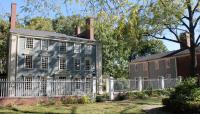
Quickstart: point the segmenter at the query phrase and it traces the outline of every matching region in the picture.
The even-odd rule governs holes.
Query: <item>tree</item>
[[[191,76],[195,76],[197,72],[197,62],[195,58],[196,53],[195,49],[200,43],[199,44],[200,35],[196,35],[198,34],[197,30],[200,18],[200,11],[199,0],[175,0],[177,1],[169,0],[168,1],[162,0],[156,0],[145,4],[144,11],[140,13],[145,17],[144,23],[146,24],[142,24],[149,30],[146,33],[146,35],[154,38],[159,39],[165,40],[185,45],[190,52],[191,62]],[[189,33],[190,41],[190,47],[186,46],[181,40],[180,41],[179,34],[183,32]],[[167,30],[174,36],[174,38],[170,38],[162,34],[162,33]]]
[[[136,54],[139,56],[144,56],[154,54],[165,52],[167,51],[167,49],[163,43],[162,41],[153,39],[144,39],[140,41],[138,47]]]
[[[73,35],[71,36],[75,35],[75,27],[78,25],[83,28],[80,29],[83,31],[86,29],[83,27],[85,24],[85,19],[79,15],[75,15],[71,16],[65,16],[67,17],[61,16],[53,20],[53,28],[56,32],[61,33],[68,35]]]
[[[37,18],[33,18],[29,20],[29,21],[25,23],[25,28],[36,30],[51,31],[55,31],[53,29],[52,20],[48,18],[36,17]]]
[[[0,64],[0,74],[7,72],[6,71],[6,64],[5,64],[7,60],[7,54],[8,56],[7,49],[8,51],[7,47],[8,46],[7,44],[9,43],[7,43],[9,36],[9,23],[6,21],[2,19],[0,19],[0,59],[3,63]]]

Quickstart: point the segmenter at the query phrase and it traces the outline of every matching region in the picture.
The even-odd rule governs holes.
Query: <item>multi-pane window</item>
[[[86,78],[86,88],[90,88],[91,87],[90,82],[91,81],[90,78]]]
[[[45,57],[45,56],[41,58],[41,64],[42,66],[41,65],[42,69],[48,69],[48,57]]]
[[[25,77],[25,90],[31,90],[32,88],[32,77]]]
[[[85,54],[89,55],[90,54],[92,53],[92,45],[86,45],[85,48]]]
[[[66,80],[66,77],[59,77],[60,80]]]
[[[80,59],[79,58],[75,58],[74,60],[74,64],[75,70],[80,70]]]
[[[26,48],[33,48],[33,38],[27,38],[26,41]]]
[[[48,50],[48,40],[42,40],[42,50]]]
[[[66,42],[60,42],[60,52],[66,52]]]
[[[80,79],[81,78],[75,78],[75,89],[80,89],[81,84]]]
[[[59,67],[61,69],[66,69],[66,59],[63,57],[61,57],[59,61],[60,62]]]
[[[25,68],[32,68],[32,56],[30,55],[26,55],[25,58]]]
[[[80,53],[81,45],[82,44],[74,44],[74,53]]]
[[[90,60],[89,59],[85,59],[85,70],[90,70],[91,64]]]

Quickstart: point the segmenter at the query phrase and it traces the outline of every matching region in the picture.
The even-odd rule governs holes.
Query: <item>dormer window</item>
[[[48,40],[42,40],[42,50],[48,50]]]
[[[26,38],[26,48],[33,48],[33,38]]]

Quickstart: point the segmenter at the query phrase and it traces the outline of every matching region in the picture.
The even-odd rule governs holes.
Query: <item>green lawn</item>
[[[4,107],[0,107],[0,113],[12,113],[16,114],[25,113],[41,113],[39,114],[48,113],[66,113],[77,114],[75,113],[82,114],[113,114],[117,113],[124,114],[122,113],[137,114],[145,114],[145,113],[142,109],[149,106],[160,105],[161,105],[161,99],[159,98],[149,98],[147,99],[137,99],[133,101],[121,101],[107,102],[101,103],[83,104],[64,105],[50,105],[46,106],[42,105],[32,106],[16,106]],[[166,114],[168,113],[164,113],[162,114]],[[152,113],[155,114],[155,113],[156,112]],[[161,112],[157,113],[160,114],[160,113]]]

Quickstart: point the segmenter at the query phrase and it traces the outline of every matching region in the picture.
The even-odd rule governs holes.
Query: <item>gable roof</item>
[[[158,59],[170,57],[174,57],[188,54],[190,53],[189,50],[189,49],[180,50],[182,49],[179,50],[171,51],[163,53],[150,55],[139,57],[135,59],[134,59],[130,62],[141,62],[153,60]],[[200,47],[197,47],[196,49],[196,53],[200,53]]]
[[[37,37],[50,37],[59,38],[57,39],[61,38],[64,39],[62,38],[71,39],[75,39],[79,40],[92,41],[89,39],[79,37],[71,36],[70,36],[63,34],[55,32],[44,31],[36,30],[24,29],[20,28],[18,29],[10,29],[10,32],[13,33],[19,34],[22,35],[39,36]]]

